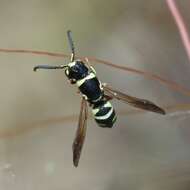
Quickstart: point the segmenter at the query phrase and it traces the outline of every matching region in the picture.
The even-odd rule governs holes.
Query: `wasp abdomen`
[[[112,128],[114,123],[115,123],[116,119],[117,119],[114,108],[113,107],[109,101],[102,101],[100,104],[100,101],[98,105],[96,104],[93,106],[92,111],[95,120],[100,127],[108,128]]]

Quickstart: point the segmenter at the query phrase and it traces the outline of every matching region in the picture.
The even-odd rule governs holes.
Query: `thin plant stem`
[[[187,96],[190,96],[190,90],[187,88],[175,82],[165,78],[159,76],[153,73],[144,71],[137,69],[132,68],[121,65],[117,65],[107,61],[91,57],[87,57],[89,61],[97,63],[106,65],[126,72],[130,72],[144,77],[161,83],[161,84],[166,86],[171,89]],[[53,57],[68,58],[71,56],[66,54],[61,53],[57,53],[45,51],[30,50],[16,49],[8,49],[0,48],[0,52],[5,53],[21,53],[37,55],[41,55]],[[86,57],[76,57],[83,60],[85,60]]]
[[[190,62],[190,39],[187,28],[185,24],[185,22],[177,6],[177,4],[175,0],[166,0],[167,4],[172,16],[173,16],[174,20],[176,24],[180,35],[185,49],[189,60]]]
[[[9,138],[24,134],[36,128],[41,128],[56,125],[61,124],[63,125],[67,123],[74,123],[73,126],[76,125],[77,128],[77,122],[79,115],[75,114],[77,115],[72,114],[74,115],[69,115],[67,116],[50,118],[43,120],[34,122],[29,124],[30,123],[25,124],[21,124],[17,126],[10,129],[6,129],[0,130],[0,139]],[[185,112],[190,113],[188,112],[190,109],[190,103],[181,103],[177,104],[168,106],[163,106],[163,109],[166,110],[167,114],[166,116],[159,116],[162,117],[170,117],[170,114],[173,113],[178,112],[178,114],[175,114],[175,116],[180,115],[180,112]],[[149,113],[149,112],[143,110],[137,109],[132,109],[134,110],[128,109],[126,110],[124,110],[118,111],[118,115],[123,116],[133,116],[135,115]],[[89,114],[89,119],[91,120],[94,118],[90,115]]]

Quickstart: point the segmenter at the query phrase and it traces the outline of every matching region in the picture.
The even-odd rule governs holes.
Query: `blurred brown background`
[[[190,190],[190,161],[189,139],[190,134],[189,123],[190,119],[188,111],[177,111],[166,116],[157,115],[153,113],[131,114],[125,114],[119,115],[115,128],[111,129],[103,129],[98,127],[92,119],[88,121],[88,128],[86,140],[78,169],[73,167],[71,147],[77,125],[77,117],[80,106],[80,96],[76,93],[77,89],[69,84],[66,79],[63,71],[40,71],[35,74],[32,70],[33,66],[39,64],[56,64],[67,63],[69,59],[21,54],[8,54],[0,53],[1,66],[0,73],[0,106],[0,189],[5,190],[71,190],[75,189],[82,190],[122,190],[126,189],[135,190]],[[72,29],[77,54],[83,56],[92,56],[113,62],[120,65],[127,66],[151,72],[181,84],[190,89],[189,80],[190,66],[175,24],[164,0],[157,1],[147,0],[93,0],[89,1],[85,0],[76,1],[72,0],[18,0],[10,1],[0,0],[0,47],[7,48],[45,50],[55,52],[70,53],[66,35],[68,29]],[[135,96],[148,99],[162,106],[172,105],[189,102],[190,97],[183,95],[164,86],[159,83],[135,74],[118,70],[99,64],[93,64],[101,81],[109,83],[116,88]],[[188,0],[182,0],[178,5],[187,23],[190,19],[189,8],[190,4]],[[134,109],[122,103],[113,101],[117,111]],[[61,119],[68,116],[72,118],[67,120]]]

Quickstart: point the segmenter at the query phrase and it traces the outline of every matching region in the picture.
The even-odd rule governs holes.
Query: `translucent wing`
[[[110,86],[104,85],[103,86],[105,93],[106,94],[112,98],[117,98],[115,99],[121,100],[128,104],[138,108],[154,112],[165,115],[165,111],[161,108],[156,105],[152,102],[147,100],[141,99],[134,97],[130,96],[119,91],[112,89]]]
[[[76,168],[78,165],[81,153],[85,138],[86,134],[87,122],[88,109],[86,100],[83,98],[81,103],[81,107],[79,119],[78,126],[72,148],[73,148],[73,163]]]

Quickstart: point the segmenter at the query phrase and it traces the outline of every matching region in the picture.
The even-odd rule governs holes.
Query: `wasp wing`
[[[73,150],[73,163],[75,167],[77,167],[79,162],[80,157],[82,149],[85,139],[86,134],[87,122],[88,109],[86,100],[83,98],[81,102],[81,107],[79,119],[78,126],[72,148]]]
[[[153,102],[143,99],[141,99],[134,97],[131,96],[123,93],[117,90],[111,88],[110,86],[104,85],[103,88],[106,94],[112,98],[117,98],[115,99],[121,100],[128,104],[138,108],[161,114],[165,115],[165,111],[161,108],[153,103]]]

